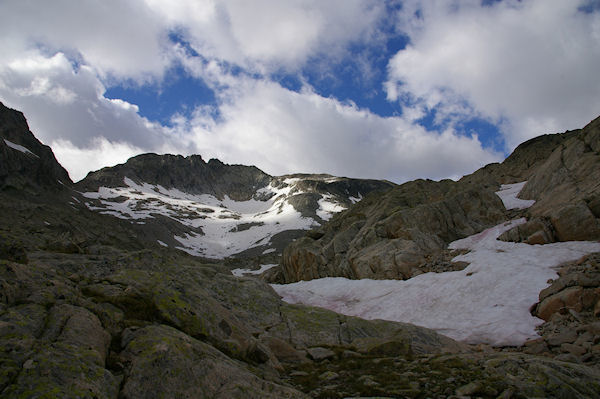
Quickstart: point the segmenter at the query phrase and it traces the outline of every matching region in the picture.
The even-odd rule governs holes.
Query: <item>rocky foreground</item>
[[[256,278],[234,277],[223,263],[205,260],[160,245],[132,222],[94,212],[78,201],[69,179],[48,150],[32,136],[21,113],[0,106],[0,388],[0,397],[129,398],[246,398],[441,397],[551,397],[600,397],[598,310],[598,254],[566,266],[532,310],[548,321],[541,327],[542,339],[520,348],[496,348],[465,345],[423,327],[378,320],[369,321],[316,308],[283,303],[269,285]],[[440,200],[453,197],[457,207],[471,199],[494,202],[495,206],[464,208],[464,214],[476,216],[474,221],[444,229],[444,235],[433,237],[434,228],[421,232],[439,249],[445,241],[475,232],[505,215],[500,203],[473,182],[470,190],[457,190],[451,182],[442,182],[437,189]],[[420,233],[395,224],[393,229],[375,222],[369,229],[374,240],[402,238],[405,231],[418,238]],[[417,186],[430,183],[416,182],[413,199],[397,199],[394,207],[408,215],[403,209],[416,209],[427,194],[418,194]],[[336,218],[308,240],[316,241],[334,232],[330,228],[342,218]],[[437,256],[438,266],[450,263],[441,251]],[[572,191],[587,204],[588,192]],[[546,206],[535,213],[546,223]],[[444,209],[429,198],[426,202],[431,209]],[[405,278],[414,271],[412,265],[406,269]],[[355,215],[355,206],[344,214]]]

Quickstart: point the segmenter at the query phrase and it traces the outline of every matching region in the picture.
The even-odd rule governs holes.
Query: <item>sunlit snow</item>
[[[500,190],[496,192],[502,201],[506,209],[525,209],[531,207],[535,202],[535,200],[525,200],[517,198],[518,195],[524,186],[528,182],[526,181],[518,183],[501,185]]]
[[[25,147],[14,143],[6,139],[4,139],[4,143],[5,142],[7,146],[11,148],[27,154],[29,154],[39,158],[38,155],[35,154],[31,151]]]
[[[235,201],[226,196],[221,200],[209,194],[194,195],[175,189],[167,189],[161,186],[144,183],[138,184],[128,178],[124,178],[125,187],[110,188],[101,186],[97,192],[82,193],[85,197],[99,200],[101,205],[86,204],[91,209],[125,219],[142,220],[161,215],[174,219],[187,226],[201,230],[203,234],[189,233],[173,237],[182,245],[177,247],[193,255],[215,258],[223,258],[257,246],[268,244],[274,235],[283,231],[295,229],[307,230],[318,224],[314,219],[302,216],[287,200],[287,195],[302,193],[296,187],[284,184],[282,188],[270,185],[257,190],[257,198],[270,198],[265,201],[254,199],[246,201]],[[295,183],[299,179],[285,179],[286,182]],[[334,209],[329,204],[327,210]]]
[[[555,267],[564,262],[577,259],[586,254],[600,250],[600,242],[568,242],[539,245],[503,242],[496,239],[502,232],[524,222],[524,218],[499,225],[467,238],[453,242],[449,247],[471,249],[469,253],[456,257],[454,261],[465,261],[470,263],[465,270],[441,273],[426,273],[404,281],[394,280],[351,280],[344,278],[325,278],[272,287],[288,302],[305,304],[327,308],[337,312],[369,319],[383,319],[410,323],[434,329],[455,339],[472,343],[488,343],[494,345],[518,345],[530,338],[538,337],[534,328],[543,321],[531,316],[529,308],[538,301],[539,292],[548,286],[548,279],[557,277]]]

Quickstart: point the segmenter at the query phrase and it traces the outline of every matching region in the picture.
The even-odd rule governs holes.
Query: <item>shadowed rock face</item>
[[[39,142],[29,130],[26,119],[21,112],[10,109],[0,103],[0,190],[12,189],[34,191],[41,189],[59,191],[63,189],[62,184],[70,185],[71,181],[66,170],[57,162],[50,148]]]
[[[127,177],[138,183],[147,183],[159,185],[167,189],[175,188],[181,191],[191,194],[210,194],[222,200],[226,194],[233,200],[242,201],[251,199],[258,189],[264,187],[270,183],[271,177],[254,166],[232,165],[227,165],[213,158],[207,164],[198,154],[186,157],[175,155],[142,154],[131,158],[125,164],[104,168],[95,172],[90,172],[83,181],[77,185],[83,190],[96,189],[101,186],[110,187],[116,187],[123,186],[123,179]]]

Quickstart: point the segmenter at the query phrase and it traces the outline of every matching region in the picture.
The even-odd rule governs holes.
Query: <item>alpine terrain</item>
[[[358,397],[413,398],[479,397],[484,398],[600,398],[600,117],[580,130],[541,136],[521,144],[503,163],[489,165],[457,181],[418,180],[399,185],[384,181],[302,174],[270,176],[253,166],[227,165],[215,159],[206,162],[199,156],[140,154],[123,164],[93,172],[75,184],[47,146],[39,142],[29,130],[24,114],[0,105],[0,394],[2,398],[335,398]]]

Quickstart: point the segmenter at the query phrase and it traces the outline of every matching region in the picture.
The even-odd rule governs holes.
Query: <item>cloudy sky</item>
[[[24,112],[35,135],[52,149],[75,181],[83,178],[88,171],[126,161],[128,157],[143,152],[201,154],[205,160],[216,157],[227,163],[254,164],[273,176],[293,172],[322,172],[336,175],[387,179],[398,182],[420,177],[437,179],[462,176],[489,162],[502,160],[518,143],[537,135],[581,127],[600,114],[600,0],[415,0],[397,1],[355,0],[52,0],[1,0],[0,5],[0,102]]]

